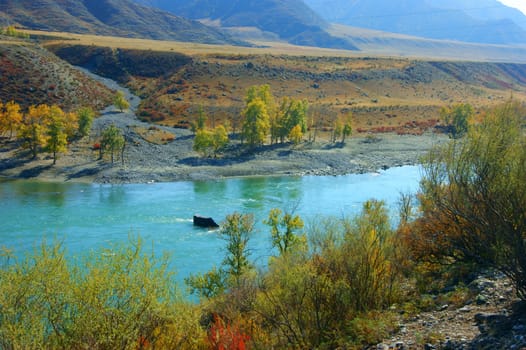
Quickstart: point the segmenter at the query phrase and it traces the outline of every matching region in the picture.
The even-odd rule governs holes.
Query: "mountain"
[[[526,15],[517,9],[510,7],[504,5],[498,1],[494,0],[426,0],[431,5],[437,8],[461,10],[467,13],[471,16],[477,19],[486,21],[511,20],[522,28],[526,30]]]
[[[324,20],[301,0],[184,0],[134,0],[141,4],[156,7],[171,13],[191,19],[213,21],[223,28],[256,28],[263,32],[275,33],[279,38],[296,45],[315,46],[330,48],[357,49],[345,40],[330,35],[326,30],[328,23]]]
[[[241,44],[241,42],[214,28],[164,12],[158,9],[142,6],[130,0],[0,0],[0,20],[5,23],[12,24],[17,24],[26,28],[50,31],[59,31],[104,35],[198,42],[214,44]]]
[[[305,0],[306,4],[321,15],[327,21],[356,27],[360,27],[435,39],[442,39],[491,44],[526,44],[526,17],[521,13],[502,4],[496,0],[402,0],[398,1],[386,0]]]

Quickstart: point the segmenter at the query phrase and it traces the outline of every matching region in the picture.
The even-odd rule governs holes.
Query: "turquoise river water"
[[[262,224],[271,208],[294,210],[308,223],[326,216],[351,217],[360,211],[363,202],[371,198],[384,200],[395,214],[397,201],[401,192],[416,192],[421,174],[419,166],[406,166],[370,174],[338,176],[274,177],[241,178],[213,181],[115,185],[68,183],[52,183],[16,180],[0,181],[0,245],[13,250],[19,256],[39,246],[43,240],[50,242],[61,241],[69,255],[77,255],[119,242],[127,242],[130,236],[140,235],[147,247],[154,247],[156,252],[168,252],[171,256],[172,265],[181,279],[192,273],[205,271],[220,263],[224,253],[220,248],[225,244],[218,236],[217,232],[194,228],[192,224],[192,217],[194,213],[210,216],[220,223],[227,214],[235,212],[254,213],[257,224],[257,229],[251,242],[251,259],[257,264],[264,264],[270,253],[268,228]]]

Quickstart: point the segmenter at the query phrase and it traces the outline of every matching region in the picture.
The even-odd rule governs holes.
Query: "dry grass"
[[[146,141],[153,144],[162,145],[166,144],[175,140],[175,136],[174,134],[161,129],[155,126],[147,127],[149,128],[136,126],[132,129],[138,134]]]
[[[62,33],[45,33],[46,36],[57,36],[56,40],[47,41],[44,45],[65,44],[93,45],[115,48],[147,50],[182,53],[192,57],[192,63],[174,75],[160,79],[135,78],[128,84],[145,97],[139,114],[142,119],[170,126],[188,127],[195,118],[200,107],[208,114],[210,124],[216,124],[228,120],[234,127],[243,107],[243,99],[248,88],[253,85],[269,84],[277,99],[288,96],[298,99],[306,99],[311,107],[311,116],[322,120],[325,128],[330,128],[335,118],[352,112],[354,116],[354,129],[366,132],[380,132],[384,131],[416,133],[438,122],[440,107],[467,102],[482,109],[508,100],[513,90],[513,96],[520,99],[526,98],[526,88],[515,80],[511,88],[495,87],[463,80],[453,75],[435,70],[433,74],[439,74],[431,79],[426,78],[426,73],[434,68],[425,60],[391,57],[347,51],[294,46],[286,43],[266,42],[257,43],[267,47],[253,48],[96,36]],[[493,66],[490,79],[499,79],[500,71]],[[406,75],[407,71],[415,68],[421,71],[420,75]],[[30,34],[44,34],[41,32],[29,31]],[[405,39],[393,35],[392,39]],[[504,82],[509,77],[501,77]],[[473,63],[463,62],[468,66]]]

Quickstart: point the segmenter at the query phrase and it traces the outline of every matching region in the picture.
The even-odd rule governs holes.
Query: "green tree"
[[[221,225],[220,234],[223,239],[227,242],[226,250],[227,254],[222,263],[227,274],[231,280],[229,284],[233,286],[239,286],[242,277],[253,269],[253,266],[248,259],[249,255],[248,244],[253,233],[254,229],[254,217],[250,214],[246,214],[234,213],[227,216],[225,222]]]
[[[124,148],[125,144],[125,140],[121,130],[112,124],[104,130],[102,134],[101,147],[105,152],[110,152],[111,162],[113,165],[114,161],[114,157],[115,153],[120,151]]]
[[[79,137],[83,138],[89,135],[93,122],[95,115],[95,113],[92,108],[88,107],[82,107],[84,108],[80,108],[77,112],[78,118],[78,130],[77,130]]]
[[[471,120],[474,114],[474,110],[472,106],[468,104],[459,104],[451,108],[444,108],[441,110],[441,114],[449,134],[451,138],[461,138],[468,132],[470,120]]]
[[[303,229],[304,225],[303,221],[298,215],[294,215],[290,213],[283,213],[279,208],[275,208],[270,211],[267,219],[263,222],[270,227],[271,231],[272,246],[277,249],[282,256],[292,250],[298,249],[303,250],[306,246],[306,240],[304,235],[297,231]]]
[[[229,289],[239,287],[243,278],[248,276],[254,267],[248,259],[249,255],[248,244],[253,233],[254,227],[254,217],[250,214],[243,214],[235,213],[227,216],[220,229],[220,237],[226,241],[226,255],[221,264],[219,269],[215,267],[210,271],[204,274],[192,275],[184,281],[189,287],[191,292],[205,298],[209,298],[217,296]]]
[[[263,144],[270,129],[270,120],[267,108],[265,102],[259,98],[256,98],[248,103],[243,113],[244,119],[242,130],[243,139],[247,142],[250,147],[252,147]]]
[[[64,112],[57,106],[51,106],[48,117],[49,119],[46,132],[47,139],[46,144],[46,150],[53,154],[53,164],[56,164],[57,157],[57,153],[62,153],[66,152],[67,148],[66,120],[66,116]]]
[[[120,90],[116,92],[113,102],[115,106],[116,107],[122,112],[130,107],[129,103],[125,97],[124,93]]]
[[[512,279],[521,298],[526,300],[526,210],[526,184],[524,180],[526,172],[526,135],[524,131],[524,107],[514,101],[508,103],[490,112],[482,123],[471,128],[464,139],[451,141],[450,143],[431,152],[425,160],[421,199],[423,216],[417,223],[418,240],[429,243],[419,255],[422,259],[437,259],[443,262],[452,261],[474,263],[481,268],[489,266],[500,270]]]

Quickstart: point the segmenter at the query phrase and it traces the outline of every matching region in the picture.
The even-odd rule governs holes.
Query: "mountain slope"
[[[240,42],[217,30],[206,26],[195,21],[184,19],[157,9],[141,6],[129,0],[0,0],[0,12],[7,18],[10,23],[15,23],[27,28],[54,31],[62,31],[78,33],[86,33],[118,36],[187,41],[220,44],[240,44]]]
[[[206,19],[216,21],[223,27],[255,27],[262,31],[276,33],[280,38],[294,44],[332,48],[356,49],[344,40],[333,37],[325,31],[329,24],[300,0],[219,0],[215,1],[209,0],[134,0],[143,4],[156,7],[183,17],[202,20]]]
[[[38,45],[27,42],[21,43],[14,40],[0,35],[0,85],[0,101],[5,102],[13,100],[24,108],[39,104],[57,104],[67,110],[74,110],[84,106],[90,106],[97,110],[106,107],[111,101],[112,91],[83,74]]]
[[[394,2],[390,0],[305,0],[306,3],[328,21],[353,26],[436,39],[445,39],[479,43],[500,44],[521,44],[526,43],[526,31],[516,21],[526,17],[494,0],[473,1],[467,0],[458,1],[448,0],[406,0]]]

